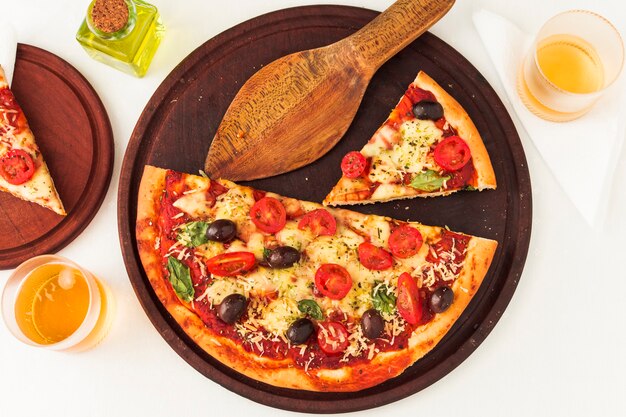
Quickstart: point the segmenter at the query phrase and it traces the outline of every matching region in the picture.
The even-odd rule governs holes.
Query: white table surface
[[[276,416],[296,414],[260,405],[227,390],[201,375],[184,361],[167,344],[151,324],[135,296],[125,270],[118,240],[116,214],[118,181],[122,158],[134,125],[152,93],[179,62],[203,42],[238,23],[276,9],[318,3],[310,0],[242,0],[223,2],[200,0],[152,0],[159,8],[168,32],[145,79],[135,79],[90,59],[74,39],[89,0],[0,0],[0,9],[17,28],[19,41],[39,46],[69,61],[91,82],[107,108],[115,138],[115,163],[111,184],[102,207],[88,228],[59,254],[71,258],[105,280],[112,289],[118,310],[109,335],[94,349],[78,354],[55,353],[21,345],[0,325],[0,417],[29,416],[213,416],[217,415]],[[386,415],[401,416],[540,416],[626,416],[626,267],[626,147],[622,150],[605,226],[593,228],[587,225],[556,182],[512,111],[524,146],[530,170],[533,192],[533,228],[529,255],[519,286],[505,313],[487,339],[458,368],[432,386],[408,398],[383,407],[358,413],[364,416]],[[431,31],[458,50],[481,71],[511,111],[496,74],[472,24],[471,11],[484,8],[500,13],[531,33],[556,12],[574,8],[590,9],[610,18],[625,34],[626,28],[626,4],[618,0],[605,1],[527,0],[521,1],[461,0]],[[384,10],[391,0],[341,0],[336,3]],[[1,286],[12,271],[0,271]]]

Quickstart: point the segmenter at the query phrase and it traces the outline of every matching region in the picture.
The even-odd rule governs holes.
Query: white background
[[[113,127],[116,154],[112,183],[100,211],[82,235],[59,253],[83,265],[109,284],[117,303],[117,314],[108,338],[92,350],[78,354],[55,353],[21,345],[0,325],[0,416],[201,416],[224,415],[280,416],[296,414],[260,405],[228,391],[195,371],[166,344],[147,318],[135,296],[125,270],[118,241],[116,217],[116,198],[121,161],[133,128],[143,108],[158,85],[180,61],[203,42],[238,23],[276,9],[318,3],[305,0],[242,0],[221,2],[202,0],[152,0],[160,11],[168,32],[145,79],[136,79],[90,59],[73,38],[84,15],[89,0],[0,0],[0,10],[16,27],[19,41],[46,49],[69,61],[92,83],[105,105]],[[513,113],[530,166],[533,191],[533,231],[527,263],[516,293],[497,326],[477,350],[453,372],[420,393],[382,408],[357,413],[364,416],[385,415],[402,416],[626,416],[626,267],[626,146],[620,158],[605,225],[594,229],[587,225],[558,185]],[[526,0],[522,1],[460,0],[431,31],[458,50],[483,73],[511,111],[494,70],[472,24],[471,11],[486,8],[507,17],[531,33],[555,13],[572,8],[587,8],[609,17],[624,33],[626,29],[626,4],[618,0],[604,1]],[[336,3],[384,10],[392,0],[343,0]],[[0,271],[1,286],[11,271]]]

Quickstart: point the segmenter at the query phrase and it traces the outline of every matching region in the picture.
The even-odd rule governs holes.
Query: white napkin
[[[605,218],[612,178],[616,168],[618,158],[625,135],[626,123],[626,94],[624,94],[624,73],[600,99],[591,111],[579,119],[564,123],[548,122],[532,114],[523,104],[517,94],[516,87],[516,77],[522,60],[531,46],[534,37],[522,32],[519,28],[501,16],[485,10],[474,12],[473,18],[474,24],[503,84],[506,93],[514,109],[536,147],[567,195],[590,225],[599,227]]]
[[[6,20],[0,18],[0,65],[4,70],[9,85],[11,85],[15,62],[17,45],[15,32],[11,23]]]

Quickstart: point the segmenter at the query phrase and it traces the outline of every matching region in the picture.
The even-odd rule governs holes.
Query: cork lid
[[[129,8],[125,0],[96,0],[91,11],[91,19],[95,28],[106,33],[113,33],[123,29],[128,22],[129,18]]]

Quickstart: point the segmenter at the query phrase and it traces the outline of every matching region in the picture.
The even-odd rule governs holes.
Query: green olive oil
[[[139,0],[125,0],[129,8],[129,15],[127,24],[121,29],[112,33],[105,33],[99,30],[92,20],[92,10],[96,1],[94,0],[89,7],[85,18],[76,35],[76,39],[92,58],[125,72],[143,78],[159,45],[164,32],[164,27],[161,22],[157,7]]]

